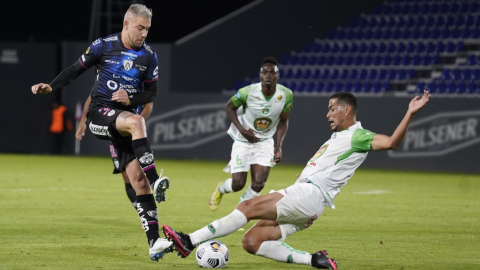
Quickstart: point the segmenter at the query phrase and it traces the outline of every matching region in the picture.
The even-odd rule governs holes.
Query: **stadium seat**
[[[312,74],[311,78],[314,79],[319,79],[320,77],[320,71],[319,69],[315,69]]]
[[[355,69],[351,69],[349,72],[348,79],[352,80],[356,79],[358,75],[358,71]]]
[[[450,73],[450,79],[453,80],[457,80],[461,78],[461,73],[459,69],[452,69]]]
[[[335,57],[331,55],[330,55],[326,58],[325,63],[325,65],[333,65],[335,60]]]
[[[288,88],[293,91],[296,91],[297,90],[297,86],[296,82],[292,81],[289,81],[287,84],[287,88]]]
[[[334,64],[337,65],[342,65],[344,62],[344,57],[342,56],[337,56],[335,59]]]
[[[312,92],[314,91],[315,83],[313,82],[308,82],[308,83],[305,89],[306,92]]]
[[[307,61],[307,64],[310,65],[315,65],[317,60],[318,59],[314,56],[310,56]]]
[[[380,89],[381,92],[385,92],[390,90],[390,83],[388,82],[384,82],[382,85],[382,87]]]
[[[424,91],[425,87],[425,83],[423,82],[419,82],[416,87],[415,92],[418,93],[422,93]]]
[[[304,92],[306,87],[306,83],[304,82],[300,82],[296,90],[298,92]]]
[[[387,74],[387,70],[383,69],[379,70],[377,78],[379,79],[377,80],[383,80],[385,79]]]
[[[470,75],[470,79],[475,80],[479,80],[480,78],[480,71],[479,69],[475,69],[471,71]]]
[[[310,69],[306,68],[308,69],[305,69],[302,75],[302,78],[305,79],[309,79],[311,77],[311,73],[312,73]]]
[[[382,61],[382,65],[383,65],[387,66],[391,64],[391,57],[389,55],[385,55],[384,57],[383,55]]]
[[[316,61],[316,65],[324,65],[326,60],[324,56],[319,56]]]
[[[414,69],[411,69],[407,70],[405,77],[406,79],[410,79],[415,78],[415,71]]]
[[[360,92],[361,90],[362,85],[361,84],[360,82],[355,82],[352,87],[351,90],[351,92]]]
[[[323,90],[325,92],[331,92],[334,86],[334,84],[330,81],[326,83]]]
[[[365,82],[361,87],[360,91],[366,93],[370,92],[371,90],[371,84],[369,82]]]
[[[307,57],[306,56],[302,56],[298,58],[297,64],[300,65],[305,65],[307,61]]]
[[[430,56],[427,54],[425,54],[421,59],[420,61],[420,65],[424,66],[429,65],[430,65],[432,61]]]
[[[445,87],[445,93],[450,93],[448,94],[455,93],[456,87],[455,83],[453,82],[449,82]]]
[[[353,64],[353,60],[354,60],[353,56],[349,55],[345,57],[344,64],[345,65],[349,66]]]
[[[338,69],[333,69],[330,74],[329,78],[332,80],[336,80],[338,78],[339,74],[339,73]]]
[[[376,79],[377,75],[377,70],[375,69],[369,69],[367,73],[366,77],[368,80],[372,80]]]
[[[328,69],[324,69],[323,71],[322,69],[321,75],[321,79],[325,80],[329,78],[330,74],[330,70]]]
[[[295,70],[293,74],[293,78],[298,79],[300,79],[302,76],[302,71],[303,73],[302,69],[299,69]]]
[[[445,84],[440,82],[441,83],[437,83],[435,86],[434,91],[433,89],[434,93],[444,93],[445,91]]]
[[[346,82],[341,89],[341,91],[348,92],[350,92],[352,88],[352,83],[350,82]]]
[[[400,69],[399,69],[396,74],[395,79],[396,80],[401,80],[405,79],[406,74],[405,71],[406,70]]]
[[[447,69],[442,70],[442,72],[441,76],[442,80],[446,80],[450,78],[450,69],[446,68]]]
[[[338,92],[342,91],[343,85],[341,82],[336,82],[332,88],[333,93],[334,92]]]
[[[360,69],[359,75],[358,73],[357,79],[361,80],[365,80],[368,73],[367,70],[363,69],[361,71]]]
[[[285,72],[284,76],[282,76],[286,79],[288,79],[292,78],[293,71],[291,70],[293,69],[287,69]]]
[[[347,69],[342,69],[340,72],[339,77],[340,79],[345,80],[347,79],[349,74],[349,70]]]
[[[320,82],[317,82],[314,88],[314,91],[317,92],[322,92],[324,87],[324,86],[323,82],[319,81]]]

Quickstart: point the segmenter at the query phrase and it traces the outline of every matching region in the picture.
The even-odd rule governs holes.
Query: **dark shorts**
[[[125,171],[125,165],[131,161],[132,160],[136,158],[134,152],[132,148],[132,143],[131,138],[130,136],[130,140],[118,141],[112,141],[112,144],[110,146],[110,151],[112,159],[114,165],[114,169],[113,174],[117,174]]]
[[[132,160],[136,158],[132,146],[132,140],[131,136],[125,137],[121,136],[116,128],[116,120],[118,116],[123,110],[106,106],[98,106],[89,108],[87,115],[87,128],[98,138],[104,140],[111,140],[110,151],[114,167],[113,173],[116,174],[125,171],[125,165]]]

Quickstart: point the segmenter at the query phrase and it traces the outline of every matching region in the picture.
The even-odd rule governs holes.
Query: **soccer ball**
[[[227,248],[225,244],[220,241],[216,240],[211,240],[201,244],[197,249],[196,254],[196,258],[197,262],[201,267],[208,268],[223,268],[227,265],[229,258],[229,253]]]

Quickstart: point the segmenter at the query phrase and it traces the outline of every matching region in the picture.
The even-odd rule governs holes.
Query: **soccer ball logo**
[[[229,258],[229,253],[227,247],[221,242],[217,240],[210,240],[200,245],[197,249],[196,254],[196,258],[197,262],[201,267],[208,268],[223,268],[227,265]]]

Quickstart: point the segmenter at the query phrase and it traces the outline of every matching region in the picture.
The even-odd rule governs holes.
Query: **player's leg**
[[[123,110],[116,119],[115,124],[115,128],[121,136],[132,136],[132,147],[136,157],[154,192],[155,198],[158,202],[165,201],[165,192],[169,185],[169,179],[166,177],[160,178],[157,172],[155,165],[153,152],[151,148],[150,143],[146,137],[146,129],[144,117]]]
[[[240,198],[240,202],[254,198],[260,196],[261,191],[264,187],[266,182],[269,175],[270,167],[257,164],[252,164],[251,167],[251,184],[245,192]]]
[[[130,181],[126,172],[121,172],[122,177],[124,181],[126,194],[135,209],[136,211],[137,209],[137,202],[136,193],[133,187],[130,182]]]
[[[180,232],[176,232],[167,225],[163,225],[163,231],[166,237],[172,240],[176,244],[176,249],[181,257],[185,257],[189,255],[192,250],[202,242],[206,240],[225,236],[234,232],[248,223],[251,219],[262,219],[274,221],[276,220],[276,203],[283,198],[283,195],[279,193],[272,193],[242,202],[232,213],[220,219],[214,221],[203,228],[196,231],[188,235]]]
[[[126,140],[124,141],[113,141],[110,145],[110,151],[114,167],[113,174],[121,174],[124,182],[126,194],[135,210],[137,210],[136,205],[137,207],[136,193],[134,189],[131,184],[127,174],[125,171],[125,167],[128,162],[136,158],[131,147],[131,140]]]
[[[229,178],[225,181],[218,184],[209,200],[209,206],[212,211],[216,210],[219,206],[224,194],[238,191],[242,189],[245,185],[249,169],[250,169],[250,158],[251,147],[249,147],[249,144],[244,143],[235,141],[232,147],[231,158],[230,162],[223,170],[232,174],[232,178]]]
[[[136,193],[137,206],[136,209],[144,229],[146,233],[149,245],[151,259],[157,261],[162,258],[165,253],[173,251],[173,244],[170,242],[160,237],[159,233],[158,212],[154,197],[153,197],[149,183],[140,166],[137,160],[133,159],[125,165],[127,175]]]

